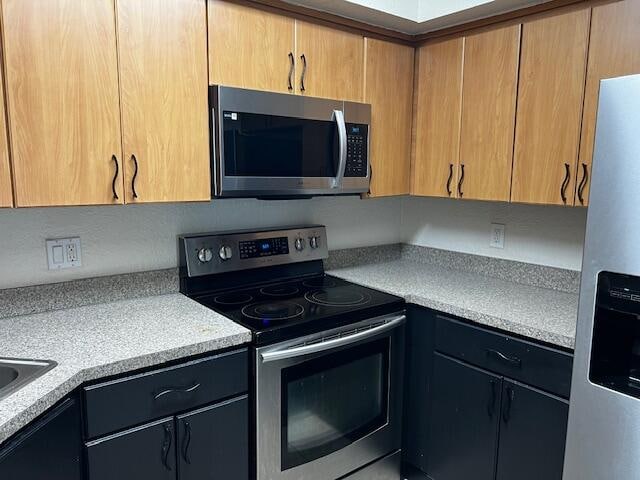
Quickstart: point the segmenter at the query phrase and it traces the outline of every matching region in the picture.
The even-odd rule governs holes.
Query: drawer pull
[[[169,394],[174,393],[191,393],[197,390],[201,386],[199,382],[190,387],[184,388],[170,388],[160,392],[154,396],[154,400],[158,400],[163,397]]]
[[[494,358],[516,367],[520,368],[522,363],[520,359],[516,357],[509,356],[499,351],[491,349],[487,349],[487,355]]]
[[[169,454],[171,447],[172,439],[173,435],[171,427],[165,424],[164,429],[165,436],[162,448],[162,461],[165,467],[168,471],[172,471],[169,461]]]

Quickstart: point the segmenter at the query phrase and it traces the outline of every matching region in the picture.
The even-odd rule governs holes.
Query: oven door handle
[[[357,332],[347,336],[330,339],[311,344],[300,346],[285,348],[284,349],[261,353],[262,362],[265,363],[309,355],[333,349],[358,342],[378,335],[391,330],[404,323],[406,319],[406,315],[399,315],[378,326]]]
[[[339,161],[337,173],[335,177],[332,181],[331,188],[335,189],[341,187],[342,185],[345,174],[347,159],[347,137],[345,120],[343,111],[339,110],[334,110],[333,112],[332,119],[336,122],[338,130],[339,150],[338,154],[339,156]]]

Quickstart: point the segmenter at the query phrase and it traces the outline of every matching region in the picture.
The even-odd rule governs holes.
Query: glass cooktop
[[[403,310],[405,301],[399,297],[348,282],[325,274],[298,280],[207,294],[194,297],[195,300],[252,330],[256,343],[263,344],[286,339],[381,315]]]

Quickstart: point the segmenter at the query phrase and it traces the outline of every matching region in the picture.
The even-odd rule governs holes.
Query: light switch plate
[[[495,248],[504,249],[505,235],[505,225],[501,224],[491,224],[491,228],[490,247]]]
[[[56,270],[70,268],[74,268],[82,266],[81,242],[79,237],[70,237],[72,238],[54,239],[46,240],[46,245],[49,270]]]

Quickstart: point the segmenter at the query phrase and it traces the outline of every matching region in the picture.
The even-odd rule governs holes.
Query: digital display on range
[[[277,255],[284,255],[289,254],[288,237],[277,237],[273,238],[263,239],[239,242],[240,259],[246,259]]]

